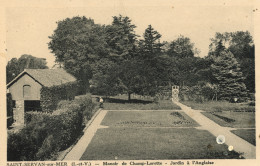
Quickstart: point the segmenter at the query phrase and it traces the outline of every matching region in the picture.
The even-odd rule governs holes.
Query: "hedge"
[[[11,93],[7,93],[6,95],[7,105],[7,127],[10,127],[12,125],[13,121],[13,106],[12,97]]]
[[[76,140],[82,133],[84,126],[84,119],[88,119],[91,118],[94,111],[95,104],[91,102],[91,97],[86,96],[79,99],[76,99],[72,101],[63,101],[59,104],[59,108],[51,113],[37,112],[30,112],[26,113],[26,120],[27,124],[21,131],[17,133],[13,133],[9,134],[8,139],[8,149],[7,151],[8,161],[22,161],[49,160],[53,160],[58,153],[58,152],[66,149],[73,144]]]
[[[50,87],[43,87],[41,88],[40,97],[40,101],[42,109],[45,112],[51,112],[57,108],[57,105],[59,101],[64,100],[73,100],[77,92],[77,82],[72,82],[74,83],[68,83]]]

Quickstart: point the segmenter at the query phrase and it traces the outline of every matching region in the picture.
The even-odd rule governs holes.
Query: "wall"
[[[14,123],[17,125],[24,125],[24,100],[17,100],[16,103],[16,108],[13,109],[13,115]]]
[[[25,74],[13,84],[9,88],[9,92],[11,93],[13,100],[40,100],[40,90],[42,86],[37,82],[29,76],[26,74]],[[30,96],[24,97],[23,94],[23,86],[26,85],[31,85]]]

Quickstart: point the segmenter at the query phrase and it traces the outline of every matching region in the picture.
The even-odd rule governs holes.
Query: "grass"
[[[149,96],[132,95],[132,99],[130,100],[128,100],[128,96],[124,94],[122,95],[120,95],[112,97],[103,97],[104,101],[104,109],[109,110],[180,110],[181,108],[175,104],[170,100],[160,100],[157,102],[155,102],[153,97]],[[97,95],[92,95],[93,99],[97,100],[96,99]]]
[[[204,115],[220,125],[225,127],[242,128],[254,128],[255,126],[255,106],[250,106],[246,104],[238,103],[231,103],[224,101],[211,101],[202,103],[198,103],[191,101],[183,101],[182,103],[186,105],[191,107],[193,109],[207,111],[202,113]]]
[[[184,113],[175,111],[174,112],[168,111],[154,111],[150,112],[146,111],[138,111],[133,112],[133,111],[112,111],[108,112],[101,124],[102,125],[117,127],[121,126],[122,127],[197,127],[198,125],[196,122]]]
[[[231,132],[235,134],[248,142],[256,146],[255,131],[255,129],[240,129],[236,130],[232,130]]]
[[[193,109],[208,111],[210,112],[215,111],[229,111],[246,112],[255,112],[255,106],[249,106],[248,104],[242,103],[232,103],[225,101],[211,101],[200,103],[199,103],[192,101],[182,101],[182,103],[192,108]]]
[[[218,124],[225,127],[240,128],[254,128],[255,126],[255,113],[253,112],[237,112],[227,111],[223,111],[221,112],[203,112],[204,115],[212,120]]]
[[[119,99],[105,99],[104,105],[104,109],[109,110],[180,110],[180,107],[176,105],[170,100],[159,100],[158,103],[150,101],[140,100],[135,99],[128,101],[129,100]]]
[[[224,159],[239,158],[239,154],[233,151],[228,151],[227,145],[223,144],[221,145],[216,143],[216,138],[207,131],[203,130],[199,130],[192,128],[135,128],[115,127],[111,127],[106,129],[99,129],[81,158],[81,160],[116,160],[114,159],[123,160],[150,160],[173,159]]]

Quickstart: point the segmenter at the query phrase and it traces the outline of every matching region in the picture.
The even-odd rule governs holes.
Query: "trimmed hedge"
[[[12,125],[13,121],[13,106],[12,97],[11,93],[7,93],[6,95],[7,105],[7,127],[10,127]]]
[[[7,151],[8,161],[22,161],[49,160],[54,159],[58,152],[66,149],[73,144],[76,140],[82,133],[84,126],[84,120],[91,118],[94,112],[95,105],[89,96],[86,96],[79,99],[76,99],[72,101],[62,101],[59,105],[59,109],[58,109],[51,113],[41,112],[30,112],[26,113],[26,121],[27,125],[21,131],[17,133],[13,133],[9,134],[8,139],[8,149]]]
[[[195,101],[201,103],[205,101],[208,101],[213,99],[215,91],[214,90],[211,86],[205,85],[204,86],[196,85],[191,87],[185,86],[181,87],[180,90],[179,97],[181,101]]]
[[[62,100],[72,100],[74,99],[77,92],[77,82],[72,82],[74,83],[68,83],[50,87],[42,87],[41,90],[40,95],[41,95],[40,99],[42,110],[45,112],[51,112],[57,108],[57,104]]]

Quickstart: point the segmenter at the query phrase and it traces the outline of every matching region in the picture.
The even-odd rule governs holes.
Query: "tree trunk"
[[[128,99],[130,102],[131,98],[131,93],[128,93]]]

